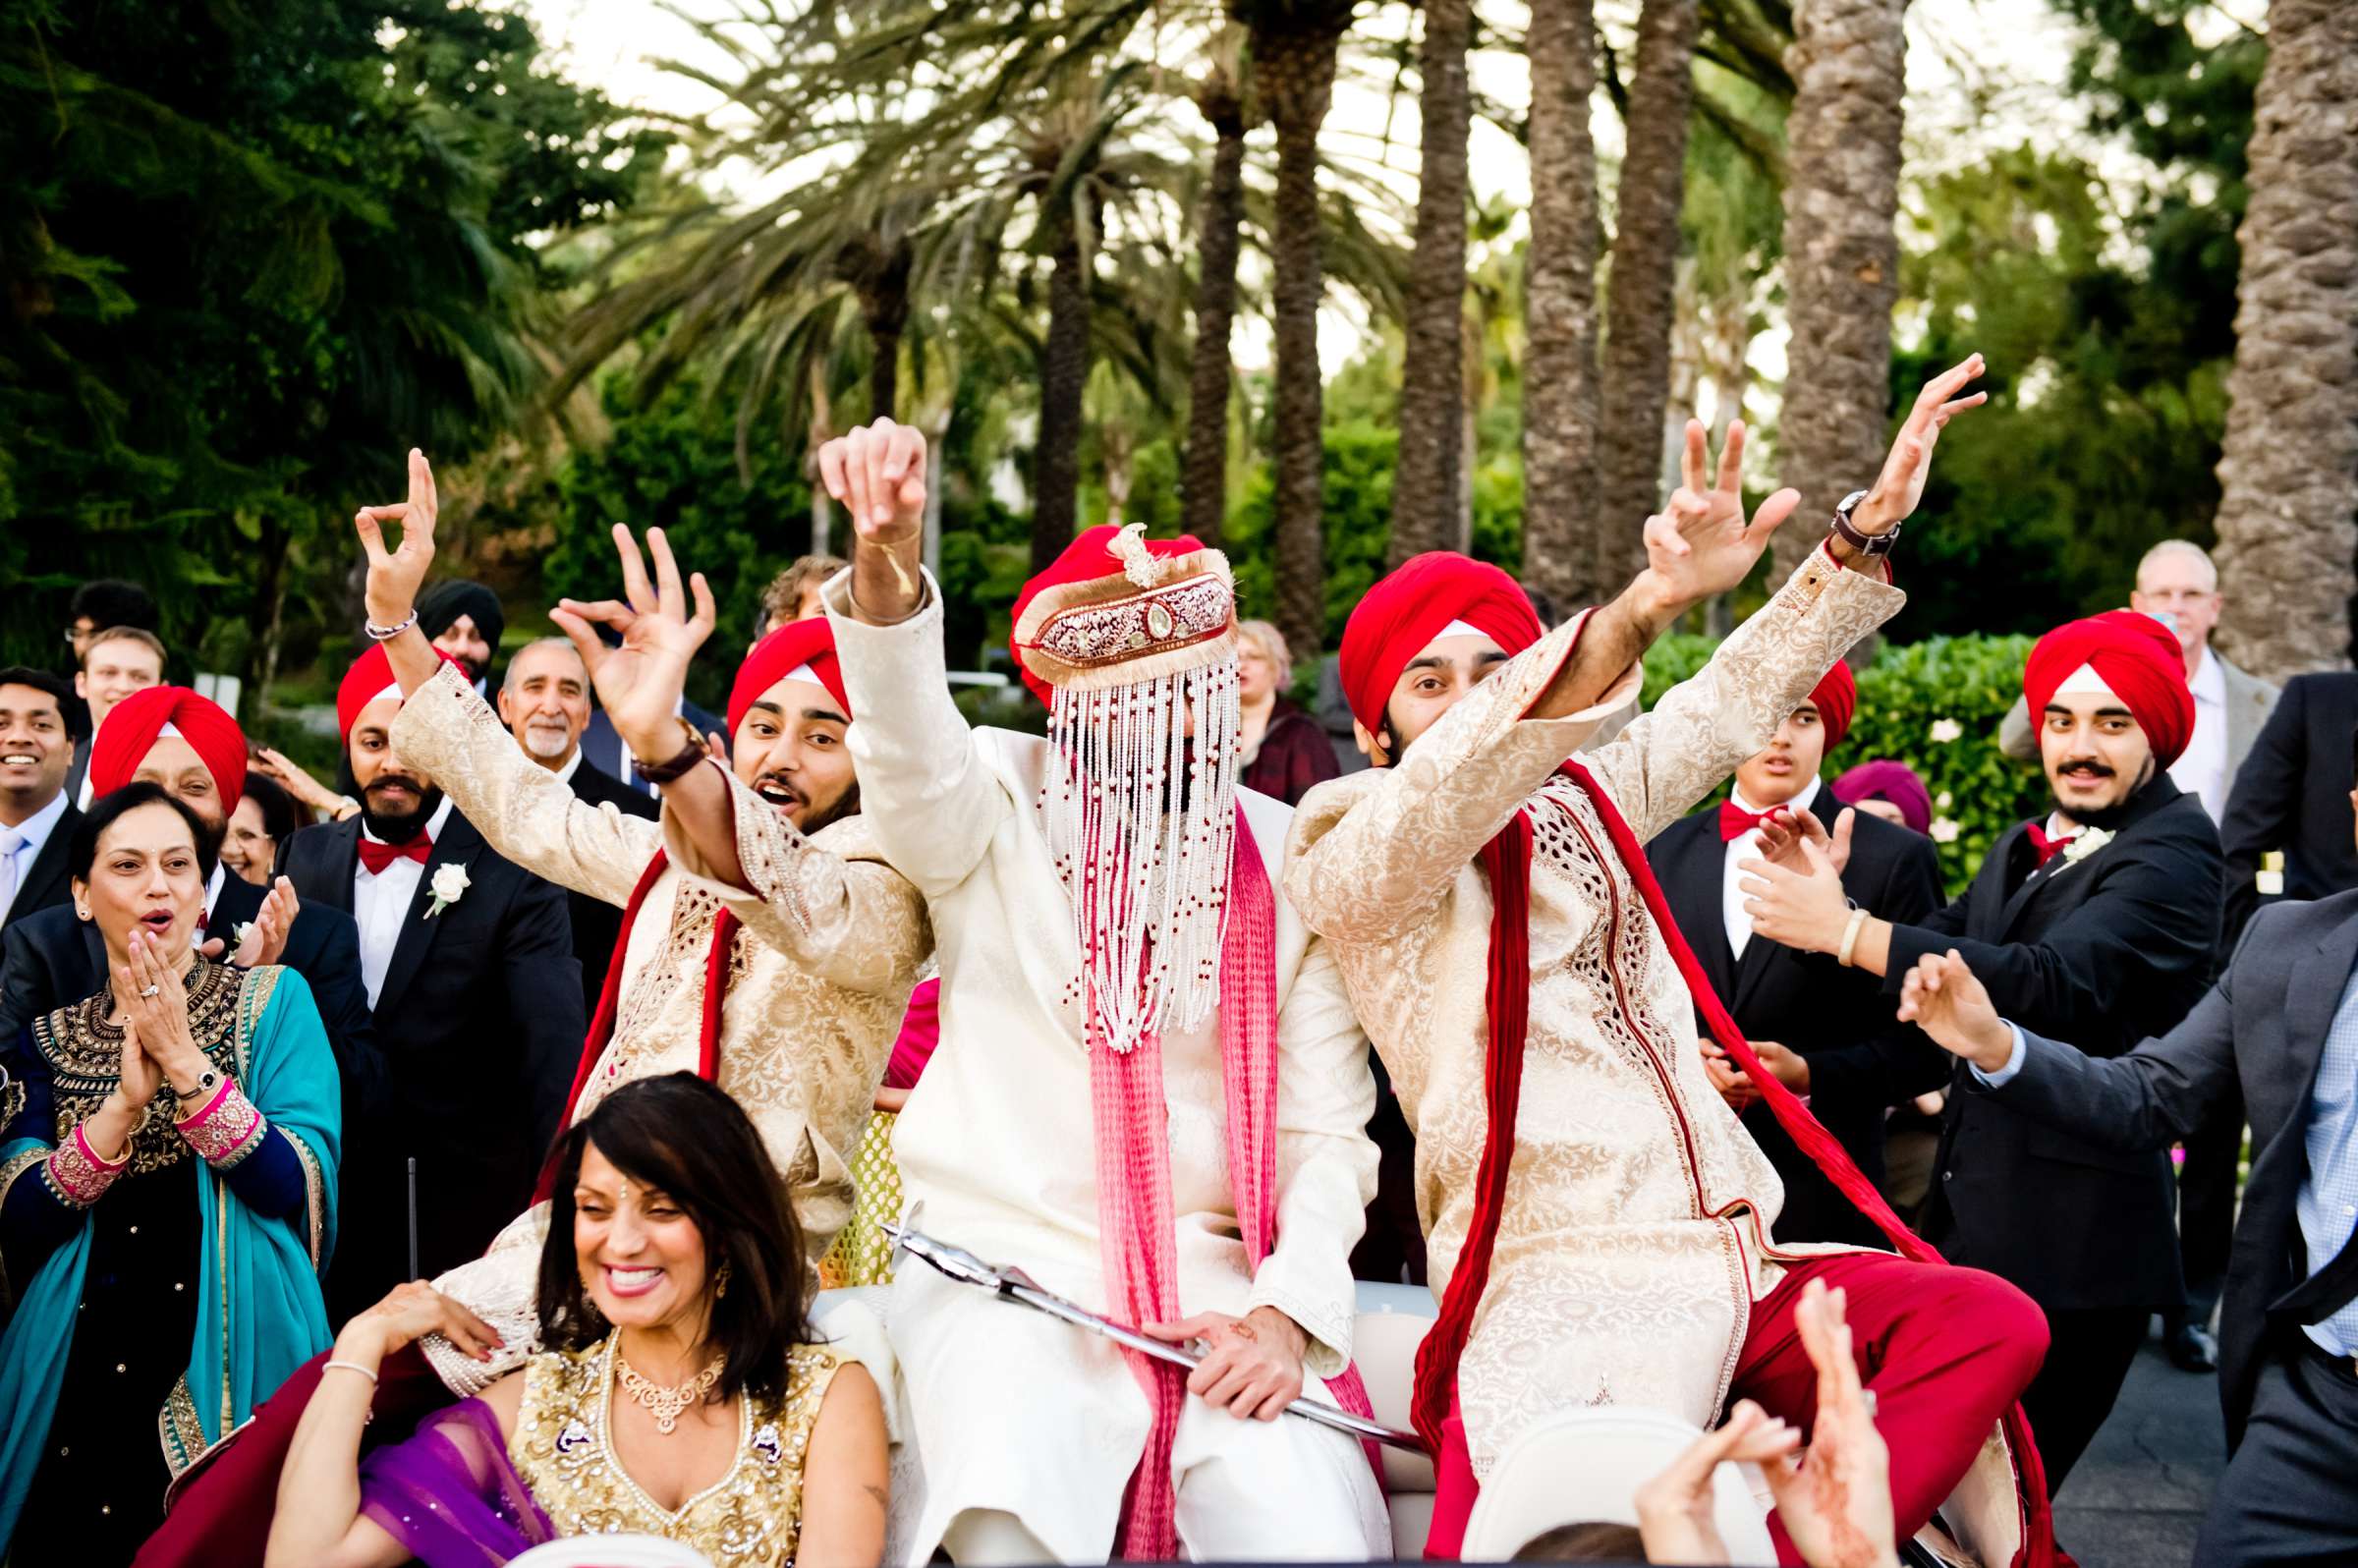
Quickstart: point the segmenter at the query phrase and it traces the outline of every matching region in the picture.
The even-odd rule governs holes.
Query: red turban
[[[1544,632],[1529,600],[1515,580],[1502,570],[1453,552],[1429,552],[1413,557],[1374,586],[1351,613],[1340,646],[1339,673],[1344,695],[1357,720],[1372,733],[1380,729],[1388,698],[1407,663],[1453,622],[1462,621],[1490,637],[1510,657],[1536,643]]]
[[[226,814],[233,812],[242,796],[247,772],[247,744],[241,728],[224,708],[184,686],[156,686],[134,693],[109,711],[92,740],[87,774],[94,798],[107,795],[129,783],[167,724],[193,747],[212,777]]]
[[[1121,577],[1124,564],[1113,543],[1126,531],[1108,523],[1083,531],[1047,569],[1026,582],[1011,610],[1011,627],[1021,627],[1031,602],[1046,589]],[[1009,650],[1026,685],[1042,703],[1052,705],[1053,686],[1034,670],[1021,641],[1011,632]],[[1183,534],[1169,539],[1139,538],[1150,558],[1172,561],[1206,549],[1194,535]]]
[[[1851,725],[1857,703],[1857,687],[1855,678],[1846,661],[1837,661],[1813,690],[1810,700],[1816,706],[1825,731],[1824,752],[1829,754],[1842,743]]]
[[[363,711],[375,700],[389,696],[398,703],[403,697],[383,644],[374,644],[358,657],[339,685],[336,706],[341,738],[349,747],[351,733]],[[454,655],[437,647],[434,652],[441,661],[463,669]]]
[[[2187,681],[2182,649],[2173,632],[2153,617],[2131,610],[2115,610],[2064,624],[2043,637],[2030,652],[2024,675],[2024,699],[2035,723],[2061,685],[2083,665],[2092,667],[2134,716],[2151,746],[2160,767],[2167,768],[2184,753],[2195,724],[2195,704]]]
[[[836,654],[832,627],[822,616],[784,624],[765,636],[741,664],[728,700],[727,719],[732,737],[751,707],[771,687],[807,666],[812,676],[841,704],[847,719],[853,717]]]

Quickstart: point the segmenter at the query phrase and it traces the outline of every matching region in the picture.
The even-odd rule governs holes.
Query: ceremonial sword
[[[1001,1299],[1027,1306],[1081,1329],[1167,1363],[1193,1371],[1203,1360],[1202,1340],[1192,1340],[1185,1347],[1161,1341],[1100,1316],[1042,1288],[1018,1266],[989,1264],[970,1252],[901,1224],[884,1223],[880,1228],[893,1244],[895,1256],[913,1256],[954,1281],[989,1290]],[[1353,1415],[1327,1403],[1304,1397],[1291,1401],[1285,1412],[1357,1437],[1424,1454],[1428,1451],[1421,1437]]]

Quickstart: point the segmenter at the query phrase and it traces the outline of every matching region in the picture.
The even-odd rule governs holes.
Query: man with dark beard
[[[362,969],[389,1080],[377,1112],[347,1128],[341,1247],[329,1281],[331,1311],[338,1319],[421,1271],[429,1274],[473,1257],[527,1201],[542,1154],[557,1128],[586,1021],[567,910],[560,888],[501,858],[391,738],[403,696],[381,645],[358,659],[338,690],[337,710],[362,813],[296,833],[282,850],[283,870],[306,903],[348,911],[359,924]],[[409,1260],[414,1218],[417,1261]]]
[[[1963,896],[1918,924],[1893,924],[1848,906],[1833,857],[1816,836],[1801,845],[1802,868],[1755,863],[1747,888],[1756,932],[1877,974],[1894,1006],[1907,974],[1926,953],[1960,952],[2007,1017],[2093,1056],[2112,1057],[2173,1028],[2202,996],[2214,964],[2221,908],[2222,859],[2217,833],[2199,798],[2174,785],[2167,770],[2186,747],[2196,716],[2176,637],[2158,621],[2133,611],[2116,611],[2060,626],[2033,647],[2023,679],[2055,807],[2045,821],[2021,823],[1999,839]],[[2126,1152],[2021,1116],[2000,1097],[1970,1093],[1942,1054],[1906,1092],[1952,1084],[1924,1233],[1952,1260],[2006,1277],[2047,1311],[2053,1349],[2023,1399],[2054,1491],[2108,1414],[2153,1313],[2182,1303],[2169,1160],[2161,1150]]]

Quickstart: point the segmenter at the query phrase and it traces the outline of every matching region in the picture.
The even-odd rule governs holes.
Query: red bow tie
[[[402,845],[389,844],[364,837],[359,842],[359,853],[363,867],[371,874],[379,874],[398,860],[409,859],[424,864],[428,861],[431,845],[430,835],[421,831],[411,841]]]
[[[2028,836],[2037,853],[2039,866],[2043,868],[2054,856],[2077,838],[2081,830],[2076,828],[2069,832],[2050,838],[2040,825],[2033,823],[2028,826]]]
[[[1718,821],[1723,843],[1733,841],[1754,830],[1769,818],[1789,812],[1788,808],[1776,807],[1758,813],[1747,812],[1730,800],[1723,800],[1718,807]]]

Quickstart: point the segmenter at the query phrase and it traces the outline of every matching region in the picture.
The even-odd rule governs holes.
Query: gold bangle
[[[1870,915],[1864,908],[1853,908],[1836,955],[1840,967],[1852,968],[1857,941]]]

